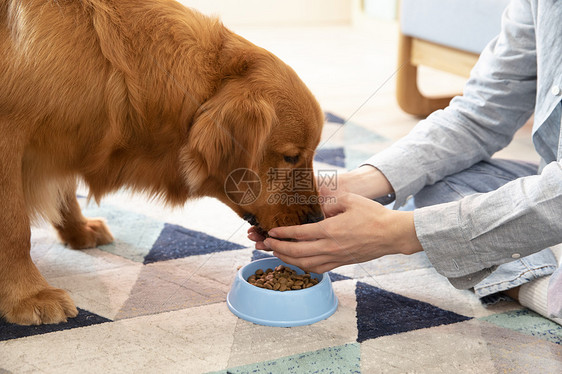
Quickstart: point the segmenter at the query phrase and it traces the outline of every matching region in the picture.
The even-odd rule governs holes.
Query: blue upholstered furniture
[[[451,98],[430,98],[421,94],[417,85],[417,67],[422,65],[464,76],[468,76],[479,55],[489,41],[499,33],[501,25],[501,15],[510,0],[402,0],[400,8],[399,70],[397,74],[397,99],[401,108],[408,113],[424,117],[433,111],[447,106]]]

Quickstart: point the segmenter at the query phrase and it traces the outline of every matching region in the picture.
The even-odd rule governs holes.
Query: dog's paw
[[[93,248],[97,246],[111,243],[114,239],[110,231],[104,221],[99,219],[88,219],[85,225],[78,227],[58,229],[59,235],[62,241],[73,249],[80,249]]]
[[[23,325],[58,324],[56,323],[66,322],[68,318],[77,317],[78,311],[68,293],[61,289],[50,287],[44,289],[32,296],[15,303],[11,310],[4,314],[4,317],[8,322]]]

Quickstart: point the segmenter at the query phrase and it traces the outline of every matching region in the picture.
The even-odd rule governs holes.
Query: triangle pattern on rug
[[[521,309],[523,310],[510,311],[479,318],[479,320],[485,321],[491,323],[500,327],[510,329],[521,333],[552,342],[556,344],[562,345],[562,327],[556,323],[543,317],[536,313],[528,309]]]
[[[264,251],[258,250],[253,250],[252,255],[251,262],[261,259],[266,258],[271,258],[275,256],[271,255]]]
[[[29,326],[25,326],[9,323],[1,319],[0,320],[0,341],[2,341],[43,334],[59,331],[99,324],[113,321],[106,318],[79,308],[78,309],[79,313],[76,317],[68,319],[66,323],[37,325]]]
[[[345,126],[344,131],[344,144],[348,145],[367,144],[377,143],[388,140],[380,135],[362,126],[352,122],[348,122]]]
[[[361,342],[383,336],[392,335],[404,332],[465,321],[472,318],[447,311],[430,304],[387,291],[381,289],[362,282],[357,282],[356,289],[356,297],[357,305],[356,309],[358,334],[357,341]]]
[[[234,277],[237,271],[237,264],[247,264],[252,253],[246,248],[239,250],[234,250],[198,256],[192,256],[166,261],[160,261],[143,266],[137,278],[135,285],[131,288],[128,299],[123,303],[113,320],[120,320],[172,311],[192,308],[215,303],[224,303]],[[216,271],[217,268],[222,269],[221,273]]]
[[[198,231],[187,229],[181,226],[165,223],[162,231],[149,252],[144,259],[144,264],[147,264],[156,262],[182,258],[190,256],[207,254],[211,253],[241,249],[245,247],[238,244],[217,238]]]
[[[317,350],[279,358],[277,359],[231,368],[224,370],[215,372],[212,374],[238,374],[249,373],[260,374],[283,373],[307,374],[318,373],[361,373],[360,362],[361,356],[360,345],[356,343],[343,344],[344,345],[325,348]]]
[[[335,113],[328,112],[326,112],[324,113],[325,117],[325,121],[331,123],[341,124],[341,125],[345,124],[345,120],[341,117],[334,114]]]
[[[111,205],[105,204],[101,206],[87,206],[83,211],[84,215],[91,217],[102,217],[106,220],[115,239],[112,243],[99,246],[100,250],[141,263],[149,252],[164,227],[164,222],[152,218],[145,215],[130,211],[123,210]]]
[[[365,163],[368,159],[375,154],[372,152],[367,152],[360,150],[356,149],[353,147],[344,147],[345,158],[346,168],[348,170],[352,170],[359,167]]]
[[[329,271],[328,274],[330,278],[331,281],[333,282],[353,279],[349,277],[348,276],[342,275],[332,271]]]
[[[317,149],[316,154],[314,158],[315,161],[331,165],[338,167],[345,167],[345,152],[343,147],[338,147],[336,148],[323,148]]]

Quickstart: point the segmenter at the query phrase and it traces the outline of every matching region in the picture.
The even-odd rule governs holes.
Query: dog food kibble
[[[280,265],[273,269],[269,268],[265,270],[259,269],[252,275],[248,277],[247,282],[258,287],[278,291],[298,290],[308,288],[318,284],[318,279],[311,277],[310,273],[306,272],[305,274],[297,275],[296,271],[288,267]]]

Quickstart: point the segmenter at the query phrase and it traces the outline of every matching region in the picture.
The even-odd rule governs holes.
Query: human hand
[[[338,182],[336,184],[336,188],[329,188],[325,186],[321,186],[319,189],[319,196],[323,197],[322,201],[329,201],[337,195],[343,194],[349,191],[347,187],[348,183],[345,181],[349,180],[345,178],[338,178]],[[266,238],[262,233],[262,231],[255,226],[251,226],[247,231],[249,239],[255,242],[255,249],[269,251],[270,249],[263,243]],[[324,209],[325,203],[322,208]],[[323,213],[326,215],[326,212]]]
[[[392,193],[392,187],[384,175],[377,169],[370,165],[364,165],[352,171],[339,174],[337,176],[335,187],[331,184],[330,188],[323,187],[320,178],[317,185],[321,186],[319,190],[319,195],[326,197],[330,197],[347,193],[352,193],[371,198],[380,197]],[[256,249],[263,250],[269,250],[263,243],[265,237],[254,227],[250,227],[248,231],[248,238],[256,243]]]
[[[343,265],[364,262],[390,254],[410,254],[423,250],[416,236],[413,218],[413,212],[403,212],[390,210],[371,200],[354,194],[342,194],[336,196],[336,203],[324,205],[324,210],[327,218],[323,221],[315,223],[296,226],[278,227],[269,231],[270,237],[256,244],[256,248],[261,249],[272,250],[274,255],[286,262],[302,269],[318,273],[322,273]],[[298,240],[292,242],[279,240],[288,238]]]
[[[251,226],[248,230],[248,238],[253,241],[257,243],[255,243],[255,248],[259,250],[266,250],[266,251],[270,250],[269,248],[265,246],[264,241],[266,237],[260,234],[259,231],[256,226]]]

